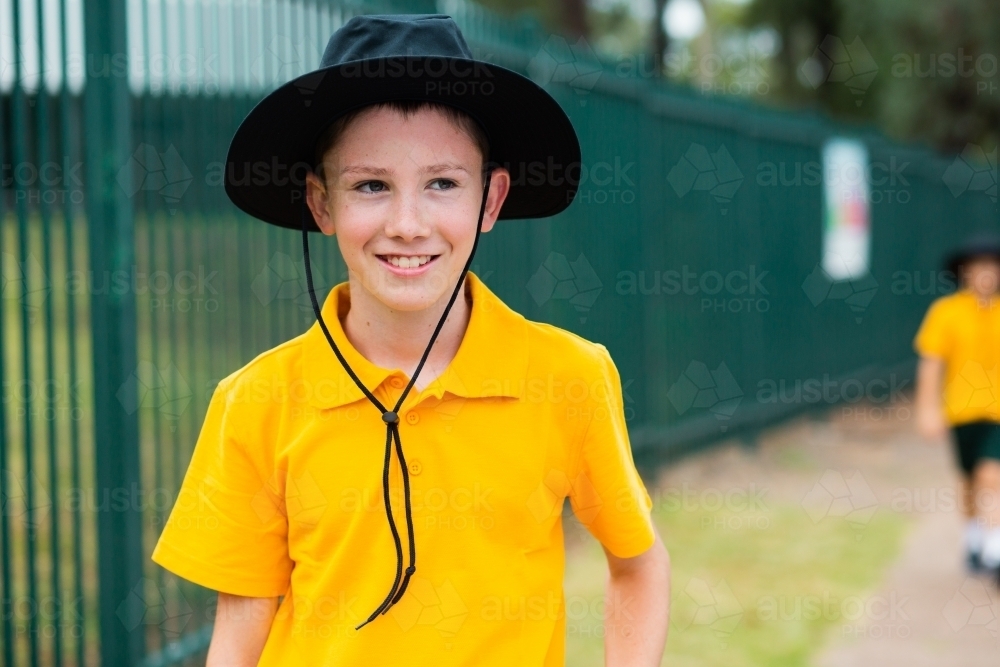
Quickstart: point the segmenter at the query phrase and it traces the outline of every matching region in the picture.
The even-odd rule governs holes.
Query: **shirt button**
[[[419,423],[420,419],[419,415],[415,412],[412,411],[407,414],[406,419],[407,423],[412,424],[410,425],[415,425]]]
[[[402,379],[397,377],[393,377],[390,381],[390,385],[395,388],[401,388],[405,385]]]
[[[419,460],[413,459],[408,464],[408,468],[411,475],[420,475],[422,471],[422,464]]]

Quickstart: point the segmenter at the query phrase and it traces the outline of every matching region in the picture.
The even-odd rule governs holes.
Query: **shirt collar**
[[[969,287],[963,287],[957,293],[966,299],[966,300],[984,310],[988,309],[991,310],[996,307],[999,302],[1000,304],[1000,293],[995,292],[984,299],[982,298]],[[981,305],[984,300],[990,304],[986,307]]]
[[[465,398],[478,398],[500,396],[519,398],[523,395],[528,360],[527,347],[527,321],[504,303],[470,270],[466,278],[473,302],[469,324],[456,355],[443,373],[424,389],[424,394],[441,398],[445,392]],[[303,350],[303,375],[311,404],[319,408],[333,408],[366,398],[337,359],[317,320],[304,335]],[[361,355],[348,340],[341,325],[339,313],[348,309],[350,300],[349,283],[345,282],[334,286],[323,303],[321,312],[329,333],[351,368],[371,392],[394,375],[407,377],[402,371],[379,367]],[[419,394],[414,386],[410,395]]]

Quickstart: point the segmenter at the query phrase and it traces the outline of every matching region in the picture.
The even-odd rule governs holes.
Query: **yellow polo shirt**
[[[957,425],[979,420],[1000,421],[1000,312],[1000,296],[994,296],[988,304],[981,304],[973,293],[967,290],[961,290],[953,294],[939,298],[930,307],[914,341],[914,348],[922,356],[945,360],[944,400],[945,414],[950,424]]]
[[[179,494],[151,559],[179,576],[220,592],[261,597],[284,595],[260,659],[261,667],[389,665],[563,667],[565,624],[563,589],[564,551],[561,509],[567,496],[577,518],[616,556],[632,558],[654,544],[650,498],[633,464],[624,416],[620,377],[606,349],[554,326],[531,322],[510,309],[471,272],[467,280],[473,303],[470,321],[458,353],[442,375],[422,391],[412,389],[399,413],[401,437],[409,470],[417,568],[402,599],[386,614],[355,631],[388,593],[396,571],[396,553],[383,505],[382,479],[385,427],[380,415],[342,369],[316,322],[307,332],[264,353],[217,385]],[[324,321],[353,370],[386,406],[393,403],[408,380],[403,373],[374,366],[348,342],[338,318],[350,307],[347,282],[334,287],[323,304]],[[394,516],[407,554],[401,471],[393,456],[390,483]]]

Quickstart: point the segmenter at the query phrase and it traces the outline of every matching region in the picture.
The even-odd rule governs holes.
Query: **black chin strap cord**
[[[386,425],[386,437],[383,476],[384,503],[388,523],[394,540],[397,559],[396,575],[388,595],[368,619],[355,628],[358,629],[371,622],[380,614],[384,614],[402,597],[415,570],[415,546],[408,474],[400,437],[398,412],[420,373],[458,295],[478,246],[493,167],[487,167],[484,188],[473,247],[447,305],[410,380],[392,410],[388,410],[365,386],[346,360],[334,341],[323,319],[313,285],[309,255],[308,232],[306,222],[306,204],[303,198],[301,217],[304,261],[308,290],[316,317],[331,348],[344,369],[370,402],[379,410]],[[404,572],[402,568],[403,556],[401,540],[392,513],[389,489],[389,478],[391,455],[394,444],[403,477],[405,513],[409,551],[409,565]]]

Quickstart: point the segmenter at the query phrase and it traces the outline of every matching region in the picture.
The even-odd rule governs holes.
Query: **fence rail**
[[[328,35],[351,16],[361,12],[440,11],[455,16],[478,56],[529,74],[554,93],[580,133],[584,156],[578,200],[552,220],[504,222],[484,238],[472,268],[510,305],[532,319],[549,321],[606,344],[620,369],[634,448],[675,450],[817,404],[792,388],[814,380],[833,384],[840,393],[818,405],[854,400],[856,387],[906,385],[912,360],[909,342],[927,302],[948,287],[938,268],[941,251],[972,229],[998,225],[996,200],[962,180],[962,170],[997,175],[975,161],[975,146],[962,158],[891,143],[869,129],[839,126],[814,116],[770,111],[670,87],[594,62],[529,19],[501,20],[465,0],[407,3],[263,0],[61,0],[54,14],[42,0],[0,1],[0,252],[3,274],[0,308],[0,502],[0,588],[4,604],[0,638],[1,665],[187,665],[205,659],[215,595],[154,566],[148,556],[174,501],[215,383],[261,352],[301,332],[312,322],[296,232],[266,226],[239,213],[223,194],[222,167],[230,138],[243,117],[268,90],[316,66]],[[871,275],[861,282],[832,284],[820,280],[823,186],[809,177],[821,163],[821,144],[837,134],[865,141],[873,169]],[[314,241],[317,287],[327,289],[346,277],[333,240]],[[679,188],[669,175],[676,169],[694,169],[699,185]],[[723,196],[707,185],[722,180],[729,184]]]

